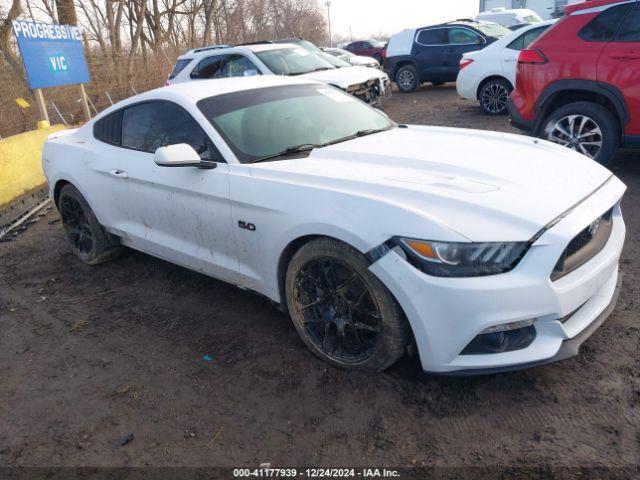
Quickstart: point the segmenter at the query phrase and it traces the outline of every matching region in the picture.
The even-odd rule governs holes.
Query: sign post
[[[38,106],[39,114],[40,119],[47,122],[48,125],[50,122],[44,99],[43,92],[42,94],[42,89],[38,88],[34,90],[36,98],[36,102]]]
[[[84,115],[88,121],[91,117],[83,84],[88,82],[90,78],[83,47],[80,30],[77,26],[49,24],[30,21],[20,21],[14,20],[12,24],[26,72],[30,88],[34,90],[41,120],[48,122],[49,118],[41,89],[65,85],[80,84],[81,101]]]
[[[80,83],[81,100],[84,116],[87,121],[91,119],[91,115],[88,102],[86,93],[84,88],[84,84]]]

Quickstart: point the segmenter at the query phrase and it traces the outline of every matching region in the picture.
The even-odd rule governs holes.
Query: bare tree
[[[55,0],[58,15],[58,19],[59,23],[67,25],[77,25],[78,23],[75,7],[74,0]]]
[[[13,0],[10,8],[5,18],[0,21],[0,53],[13,70],[22,74],[22,70],[20,66],[20,62],[14,54],[11,48],[12,25],[12,21],[18,18],[23,12],[20,0]]]

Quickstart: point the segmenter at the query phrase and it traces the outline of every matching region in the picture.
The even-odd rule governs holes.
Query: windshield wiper
[[[252,163],[257,163],[281,157],[285,157],[292,154],[310,151],[316,148],[320,148],[332,145],[368,135],[388,130],[394,127],[392,126],[375,129],[362,129],[348,136],[344,137],[328,142],[320,144],[307,143],[289,147],[278,153],[263,157],[253,161]]]
[[[290,155],[296,153],[304,152],[314,150],[312,149],[324,146],[326,144],[314,144],[308,143],[289,147],[282,151],[281,152],[264,157],[258,159],[250,163],[256,163]]]
[[[335,140],[324,144],[321,146],[326,146],[335,144],[361,137],[389,130],[389,129],[393,128],[393,124],[392,126],[375,129],[363,129],[358,131],[353,134]]]

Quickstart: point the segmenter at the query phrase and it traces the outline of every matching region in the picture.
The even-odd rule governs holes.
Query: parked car
[[[387,92],[390,82],[386,74],[376,69],[361,67],[340,68],[333,65],[324,58],[302,47],[292,44],[278,44],[271,41],[233,47],[225,46],[216,46],[194,49],[179,57],[177,62],[167,82],[169,84],[215,78],[261,75],[284,75],[299,76],[320,81],[337,87],[350,93],[368,103],[377,105]],[[339,59],[323,53],[322,55],[343,63]]]
[[[415,29],[409,29],[392,36],[389,42],[385,64],[385,70],[401,91],[405,93],[415,91],[422,83],[427,82],[437,85],[456,80],[460,67],[460,61],[464,53],[481,49],[510,33],[507,28],[495,23],[469,21],[459,21]]]
[[[282,39],[267,41],[262,43],[285,44],[294,44],[302,48],[319,56],[329,63],[338,68],[342,68],[351,66],[351,64],[345,60],[329,54],[314,44],[301,38],[285,38],[287,39]]]
[[[414,341],[424,370],[448,373],[482,373],[533,366],[574,356],[582,342],[601,324],[615,305],[619,259],[626,231],[619,207],[625,187],[609,170],[566,148],[522,136],[436,127],[396,125],[386,115],[334,87],[304,79],[268,76],[182,83],[144,93],[115,104],[78,129],[55,133],[43,146],[43,167],[72,252],[84,263],[95,264],[116,257],[122,244],[264,295],[288,311],[304,343],[319,357],[338,367],[379,371],[393,364]]]
[[[356,55],[346,50],[337,48],[324,48],[323,51],[328,54],[347,62],[351,65],[358,66],[362,66],[374,68],[380,68],[381,66],[379,62],[374,58]]]
[[[483,49],[463,54],[460,64],[460,71],[457,77],[456,86],[458,94],[463,98],[479,101],[482,111],[489,115],[502,115],[507,113],[507,100],[516,83],[516,77],[517,61],[521,50],[525,49],[553,24],[555,20],[548,21],[529,25],[517,31],[507,35]]]
[[[520,25],[542,22],[542,18],[532,10],[526,9],[516,9],[494,8],[488,11],[482,12],[475,17],[475,21],[484,21],[497,23],[509,28]]]
[[[595,0],[566,7],[566,15],[528,48],[519,53],[517,83],[508,105],[512,124],[529,134],[552,141],[573,149],[603,164],[609,164],[614,158],[618,147],[640,148],[640,17],[640,5],[638,1]]]
[[[386,43],[375,40],[367,40],[363,41],[358,41],[347,44],[344,49],[356,55],[369,57],[373,58],[381,64],[383,63],[386,53]]]

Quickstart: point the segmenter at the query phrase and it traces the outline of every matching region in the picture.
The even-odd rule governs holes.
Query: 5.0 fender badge
[[[251,231],[255,231],[256,230],[256,226],[254,224],[243,221],[238,221],[238,224],[239,228]]]

